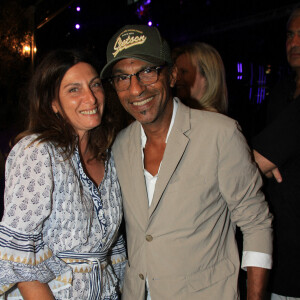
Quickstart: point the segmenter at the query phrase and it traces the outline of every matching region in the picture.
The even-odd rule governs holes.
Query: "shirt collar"
[[[178,107],[178,100],[175,96],[173,99],[173,109],[172,116],[169,128],[166,139],[166,144],[171,131],[174,124],[175,119]],[[146,143],[147,141],[147,137],[141,124],[141,141],[142,149],[145,148]]]

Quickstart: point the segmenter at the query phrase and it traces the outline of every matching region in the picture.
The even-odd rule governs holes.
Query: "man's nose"
[[[132,76],[131,75],[131,79],[129,89],[130,93],[137,96],[143,93],[145,89],[146,88],[144,84],[142,84],[136,75]]]

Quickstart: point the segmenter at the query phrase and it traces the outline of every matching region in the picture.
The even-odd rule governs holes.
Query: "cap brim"
[[[119,61],[123,59],[130,58],[134,58],[151,63],[155,65],[162,65],[166,63],[166,62],[155,57],[145,55],[133,54],[127,54],[129,55],[124,55],[116,58],[112,60],[104,66],[101,72],[100,77],[103,79],[111,77],[112,73],[112,69],[115,64]]]

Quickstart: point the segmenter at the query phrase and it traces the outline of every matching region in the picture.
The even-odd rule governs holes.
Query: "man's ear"
[[[174,64],[171,70],[170,71],[170,86],[172,89],[175,85],[177,78],[178,70],[176,65]]]
[[[53,110],[55,114],[59,112],[59,108],[58,110],[59,107],[59,104],[57,100],[55,98],[52,102],[52,110]]]

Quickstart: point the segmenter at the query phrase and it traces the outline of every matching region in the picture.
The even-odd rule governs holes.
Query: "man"
[[[239,299],[237,283],[239,271],[239,257],[235,239],[235,225],[240,226],[244,234],[244,259],[243,266],[248,269],[248,300],[262,299],[267,271],[271,264],[272,241],[271,216],[268,211],[268,207],[260,190],[261,180],[258,170],[251,160],[250,152],[242,135],[237,127],[236,122],[220,114],[191,109],[182,104],[178,98],[172,98],[171,90],[176,81],[177,70],[172,63],[169,47],[156,28],[140,25],[129,25],[120,29],[109,42],[107,50],[107,63],[100,74],[102,78],[110,77],[122,106],[137,120],[119,134],[113,148],[118,177],[121,185],[124,207],[129,259],[125,275],[123,300],[141,300],[145,298],[155,300],[177,299],[196,300]]]
[[[294,72],[293,78],[284,81],[273,90],[271,94],[268,110],[268,125],[258,136],[253,139],[253,145],[255,158],[261,170],[266,176],[270,178],[267,183],[266,194],[268,196],[274,217],[274,266],[271,273],[270,282],[271,299],[300,299],[300,278],[299,274],[300,264],[300,241],[299,237],[300,227],[300,151],[300,34],[300,9],[298,8],[291,15],[288,21],[287,26],[286,52],[288,62]]]

